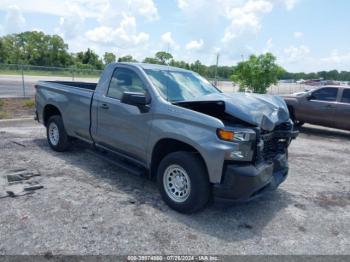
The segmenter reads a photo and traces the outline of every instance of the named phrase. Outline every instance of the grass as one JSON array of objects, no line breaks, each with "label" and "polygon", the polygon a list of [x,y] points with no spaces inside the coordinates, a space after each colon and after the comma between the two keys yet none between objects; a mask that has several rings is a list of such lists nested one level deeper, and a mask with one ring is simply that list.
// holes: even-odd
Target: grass
[{"label": "grass", "polygon": [[35,102],[34,99],[22,98],[3,98],[5,99],[0,99],[0,119],[21,118],[26,117],[30,117],[34,115],[35,106]]},{"label": "grass", "polygon": [[8,117],[7,113],[0,110],[0,119],[4,119],[8,118]]},{"label": "grass", "polygon": [[30,99],[23,101],[23,105],[28,108],[34,108],[35,107],[35,103],[34,99]]}]

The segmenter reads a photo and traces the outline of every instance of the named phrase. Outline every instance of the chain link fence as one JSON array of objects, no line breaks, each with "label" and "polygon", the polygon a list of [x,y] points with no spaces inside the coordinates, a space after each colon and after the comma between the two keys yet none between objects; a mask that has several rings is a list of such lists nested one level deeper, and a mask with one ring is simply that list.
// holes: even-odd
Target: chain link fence
[{"label": "chain link fence", "polygon": [[[268,94],[277,95],[285,95],[300,92],[302,92],[313,87],[302,84],[292,83],[283,83],[281,82],[276,85],[271,86],[268,90],[267,92]],[[238,92],[239,90],[239,86],[234,83],[230,81],[218,81],[216,86],[222,91],[225,92]]]},{"label": "chain link fence", "polygon": [[[39,81],[68,81],[91,82],[98,82],[99,77],[103,70],[86,69],[51,67],[25,65],[11,64],[0,64],[0,97],[33,97],[35,91],[34,85]],[[272,86],[268,89],[268,94],[279,95],[289,94],[303,91],[309,87],[305,85],[292,83],[279,83],[279,84]],[[223,80],[216,81],[211,79],[210,81],[215,84],[218,88],[224,92],[236,92],[239,90],[239,86],[230,81],[221,81]]]},{"label": "chain link fence", "polygon": [[39,81],[68,81],[91,82],[97,82],[102,71],[103,70],[86,69],[51,67],[11,64],[0,64],[0,97],[32,97],[35,91],[34,86]]}]

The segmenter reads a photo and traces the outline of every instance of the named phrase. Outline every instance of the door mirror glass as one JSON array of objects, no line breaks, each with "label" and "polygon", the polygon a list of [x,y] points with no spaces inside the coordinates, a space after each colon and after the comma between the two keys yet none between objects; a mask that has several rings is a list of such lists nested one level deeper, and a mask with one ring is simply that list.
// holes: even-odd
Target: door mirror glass
[{"label": "door mirror glass", "polygon": [[124,92],[121,99],[121,102],[127,104],[137,106],[144,106],[150,103],[150,98],[146,94],[138,92]]}]

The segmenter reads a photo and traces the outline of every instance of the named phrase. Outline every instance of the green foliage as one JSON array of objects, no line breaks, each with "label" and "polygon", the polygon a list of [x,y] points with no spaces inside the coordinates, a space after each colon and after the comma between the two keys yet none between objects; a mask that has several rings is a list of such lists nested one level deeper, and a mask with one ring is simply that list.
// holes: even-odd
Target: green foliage
[{"label": "green foliage", "polygon": [[266,93],[268,87],[273,84],[277,83],[278,76],[282,74],[284,70],[279,66],[275,63],[276,59],[271,53],[267,53],[259,56],[251,55],[249,60],[241,62],[235,67],[234,72],[230,79],[235,82],[239,82],[241,90],[248,89],[256,93]]},{"label": "green foliage", "polygon": [[42,32],[35,31],[31,32],[28,31],[23,33],[7,35],[0,38],[0,60],[2,63],[23,64],[37,65],[54,66],[60,66],[65,67],[72,64],[72,59],[68,52],[68,45],[64,43],[63,39],[57,35],[46,35]]},{"label": "green foliage", "polygon": [[4,103],[4,100],[0,99],[0,108],[3,107]]},{"label": "green foliage", "polygon": [[155,54],[155,58],[158,59],[161,64],[166,64],[174,57],[171,54],[164,51],[160,51]]},{"label": "green foliage", "polygon": [[92,50],[88,48],[87,51],[83,52],[78,52],[75,57],[75,64],[77,68],[86,69],[96,69],[100,70],[103,69],[103,63],[102,61],[96,53]]},{"label": "green foliage", "polygon": [[115,54],[109,52],[105,52],[103,58],[104,62],[106,65],[112,63],[114,63],[116,61],[116,57]]},{"label": "green foliage", "polygon": [[144,63],[155,64],[163,64],[156,58],[150,57],[146,57],[142,62]]},{"label": "green foliage", "polygon": [[5,48],[5,44],[2,38],[0,38],[0,63],[4,63],[6,62],[5,60],[7,56]]},{"label": "green foliage", "polygon": [[[204,65],[198,60],[197,60],[193,63],[188,63],[184,61],[178,61],[172,58],[170,58],[171,54],[162,51],[155,53],[155,57],[146,57],[143,61],[144,63],[157,64],[166,64],[169,62],[165,62],[164,58],[159,58],[166,56],[167,59],[170,59],[169,64],[171,66],[182,68],[196,72],[203,76],[207,78],[214,78],[215,76],[216,66],[214,65],[208,66]],[[219,66],[217,70],[217,77],[220,79],[229,79],[229,78],[233,73],[233,67],[231,66]],[[169,54],[170,56],[166,55]]]},{"label": "green foliage", "polygon": [[189,70],[190,68],[190,67],[189,63],[182,61],[177,61],[173,59],[172,59],[169,64],[171,66],[177,67]]},{"label": "green foliage", "polygon": [[118,60],[118,62],[137,62],[136,58],[135,60],[131,55],[125,55],[127,56],[120,57]]}]

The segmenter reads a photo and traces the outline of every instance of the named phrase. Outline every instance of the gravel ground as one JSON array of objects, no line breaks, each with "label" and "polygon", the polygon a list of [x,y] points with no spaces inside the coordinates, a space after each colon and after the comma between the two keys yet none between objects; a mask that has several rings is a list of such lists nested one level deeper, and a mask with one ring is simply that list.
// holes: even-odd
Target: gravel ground
[{"label": "gravel ground", "polygon": [[14,122],[0,122],[0,165],[2,170],[23,168],[40,170],[41,176],[38,181],[45,187],[31,194],[12,198],[8,197],[0,199],[0,254],[180,254],[346,254],[350,254],[350,133],[307,125],[301,131],[299,138],[292,143],[290,150],[290,175],[284,184],[275,192],[270,193],[259,199],[249,203],[230,206],[219,204],[212,205],[200,213],[192,215],[182,215],[168,208],[162,201],[153,182],[127,173],[88,152],[86,146],[76,142],[71,151],[64,153],[57,153],[50,150],[46,142],[44,128],[32,121]]}]

